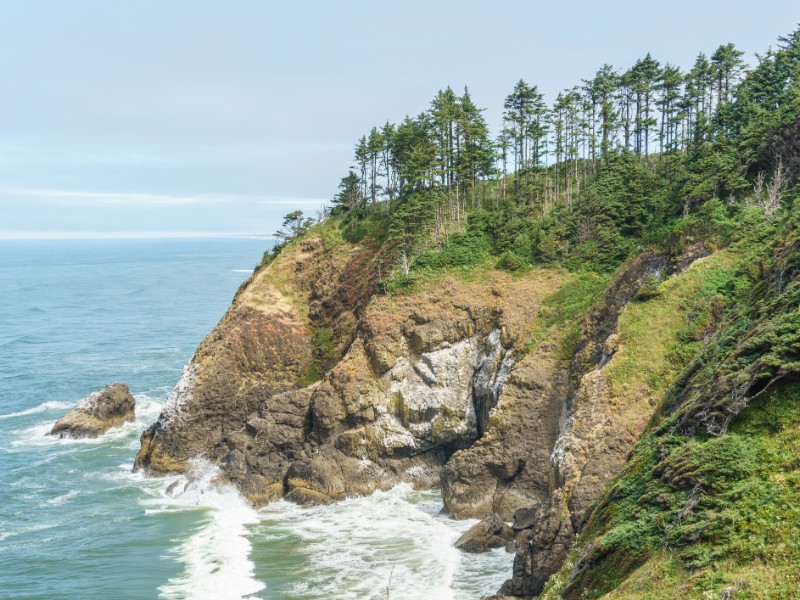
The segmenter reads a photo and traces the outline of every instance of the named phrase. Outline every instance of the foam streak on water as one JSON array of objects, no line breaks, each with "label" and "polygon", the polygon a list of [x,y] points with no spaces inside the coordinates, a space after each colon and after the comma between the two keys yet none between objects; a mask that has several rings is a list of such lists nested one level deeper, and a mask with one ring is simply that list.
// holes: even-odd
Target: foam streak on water
[{"label": "foam streak on water", "polygon": [[73,407],[72,403],[55,401],[48,401],[28,409],[0,415],[0,420],[10,419],[40,413],[51,410],[61,410]]}]

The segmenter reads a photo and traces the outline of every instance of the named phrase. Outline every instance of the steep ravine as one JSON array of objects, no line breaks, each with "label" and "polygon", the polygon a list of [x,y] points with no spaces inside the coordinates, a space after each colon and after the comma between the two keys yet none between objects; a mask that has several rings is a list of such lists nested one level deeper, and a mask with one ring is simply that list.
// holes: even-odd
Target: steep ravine
[{"label": "steep ravine", "polygon": [[[517,277],[495,270],[482,271],[468,281],[443,276],[410,293],[376,296],[377,280],[390,258],[376,250],[314,236],[288,246],[272,264],[254,274],[241,288],[227,314],[197,350],[157,422],[144,433],[134,467],[155,474],[183,471],[189,459],[200,454],[221,465],[223,474],[256,504],[283,497],[302,503],[327,502],[408,482],[420,488],[442,487],[445,507],[454,518],[498,516],[516,525],[517,549],[513,576],[502,590],[510,596],[537,594],[547,577],[561,566],[589,507],[622,465],[652,411],[654,390],[633,378],[636,389],[620,388],[611,373],[639,343],[618,332],[619,321],[649,275],[660,281],[678,273],[707,251],[696,247],[678,258],[647,252],[621,270],[585,322],[580,339],[567,357],[562,331],[547,331],[529,343],[537,330],[542,303],[576,276],[562,272],[540,269]],[[669,345],[670,332],[665,330],[660,350]],[[335,340],[322,349],[320,340]]]},{"label": "steep ravine", "polygon": [[[582,530],[587,509],[601,496],[609,482],[619,471],[655,409],[657,397],[679,375],[679,367],[668,358],[691,305],[683,300],[696,294],[696,272],[717,269],[720,258],[698,260],[709,253],[703,246],[694,246],[673,257],[661,253],[645,252],[620,270],[584,321],[581,336],[569,365],[569,381],[561,398],[557,436],[543,470],[548,473],[548,488],[541,501],[515,515],[516,551],[513,576],[500,591],[507,596],[528,597],[539,594],[547,580],[563,563],[577,534]],[[643,299],[643,286],[648,282],[658,282],[658,298]]]}]

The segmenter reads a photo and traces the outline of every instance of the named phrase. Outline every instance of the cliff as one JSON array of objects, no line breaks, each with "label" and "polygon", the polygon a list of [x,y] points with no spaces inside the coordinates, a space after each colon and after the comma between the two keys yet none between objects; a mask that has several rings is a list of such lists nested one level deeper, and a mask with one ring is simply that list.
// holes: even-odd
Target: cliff
[{"label": "cliff", "polygon": [[[301,503],[325,503],[407,482],[421,488],[441,488],[446,509],[453,518],[486,518],[508,537],[511,522],[515,543],[514,570],[499,593],[512,598],[600,595],[615,589],[638,569],[673,569],[675,560],[649,559],[639,553],[680,538],[684,544],[701,534],[676,534],[713,488],[692,471],[701,468],[690,441],[701,426],[716,435],[730,427],[747,402],[732,405],[729,398],[752,396],[765,375],[734,368],[710,376],[707,368],[718,335],[731,335],[729,318],[748,287],[742,278],[752,266],[740,247],[724,250],[684,238],[639,253],[610,276],[541,268],[510,274],[487,262],[464,270],[433,271],[404,291],[384,295],[376,282],[395,258],[385,247],[351,244],[340,237],[335,223],[328,223],[284,248],[277,258],[242,285],[225,317],[197,350],[157,422],[144,433],[135,466],[156,474],[181,471],[191,457],[201,455],[221,465],[223,474],[256,505],[283,497]],[[645,526],[648,502],[664,510],[645,545],[628,528]],[[784,365],[795,351],[790,340],[781,358],[763,358],[777,382],[792,370]],[[713,358],[734,363],[754,348],[733,346]],[[797,308],[783,291],[773,316],[778,320]],[[796,253],[783,247],[782,278]],[[649,588],[634,584],[631,598]],[[780,397],[790,404],[788,387]],[[788,487],[792,476],[775,484]],[[651,488],[643,480],[663,482]],[[686,437],[678,445],[675,431]]]},{"label": "cliff", "polygon": [[[491,270],[469,282],[449,275],[436,278],[415,293],[373,296],[363,290],[374,289],[380,251],[361,248],[341,240],[312,235],[286,248],[275,261],[243,284],[227,314],[195,353],[157,422],[145,432],[135,466],[155,474],[181,471],[190,457],[200,454],[220,463],[224,472],[255,504],[284,496],[299,502],[325,502],[406,482],[425,488],[438,487],[446,464],[447,507],[456,516],[483,516],[495,510],[510,519],[515,511],[546,495],[547,475],[543,476],[555,438],[566,381],[566,366],[555,358],[552,344],[527,352],[524,348],[535,328],[542,300],[556,291],[571,276],[551,270],[535,271],[522,278]],[[475,471],[476,461],[462,453],[480,439],[480,450],[492,459]]]}]

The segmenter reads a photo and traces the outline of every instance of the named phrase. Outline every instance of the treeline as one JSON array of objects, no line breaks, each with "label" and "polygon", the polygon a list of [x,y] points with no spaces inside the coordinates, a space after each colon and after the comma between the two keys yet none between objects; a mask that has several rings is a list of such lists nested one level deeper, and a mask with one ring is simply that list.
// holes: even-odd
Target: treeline
[{"label": "treeline", "polygon": [[466,89],[460,97],[448,87],[436,95],[428,110],[413,118],[407,117],[398,125],[387,123],[380,128],[375,127],[358,141],[355,150],[355,166],[341,182],[334,202],[340,212],[371,208],[383,202],[382,210],[389,211],[401,204],[410,218],[410,231],[433,218],[440,232],[443,224],[452,221],[459,225],[465,214],[467,198],[472,194],[472,206],[476,206],[474,194],[478,182],[494,174],[495,151],[487,123]]},{"label": "treeline", "polygon": [[454,232],[464,233],[468,214],[476,213],[474,220],[491,239],[491,252],[514,251],[522,261],[564,260],[579,243],[593,242],[616,247],[604,264],[611,265],[656,222],[687,214],[714,196],[729,204],[751,197],[757,178],[768,185],[780,170],[783,178],[798,166],[797,149],[790,141],[776,141],[800,115],[800,30],[795,31],[758,59],[756,67],[748,69],[733,44],[722,45],[708,57],[701,53],[688,73],[647,55],[624,72],[605,64],[590,78],[563,92],[548,106],[538,87],[520,80],[505,99],[502,128],[494,137],[466,88],[460,95],[449,88],[437,93],[427,110],[402,122],[373,128],[356,143],[353,167],[340,183],[332,212],[341,215],[353,237],[379,233],[390,236],[408,253],[421,238],[438,249],[448,245]]}]

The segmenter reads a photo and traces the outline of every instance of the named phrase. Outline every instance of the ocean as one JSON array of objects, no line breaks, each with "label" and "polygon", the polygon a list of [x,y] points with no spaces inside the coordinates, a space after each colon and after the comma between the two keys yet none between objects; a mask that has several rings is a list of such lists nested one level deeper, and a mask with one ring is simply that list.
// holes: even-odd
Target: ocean
[{"label": "ocean", "polygon": [[[282,501],[255,510],[231,487],[212,484],[216,467],[198,459],[194,465],[198,478],[146,478],[131,470],[141,432],[153,422],[197,345],[224,313],[236,290],[259,260],[268,241],[244,238],[200,239],[0,241],[0,599],[96,598],[101,599],[371,599],[475,599],[494,592],[509,575],[513,556],[501,549],[478,555],[461,554],[452,544],[475,521],[454,521],[445,516],[438,491],[419,492],[404,486],[327,506],[306,508]],[[54,439],[45,434],[80,398],[116,380],[128,383],[137,401],[136,420],[93,440]]]}]

